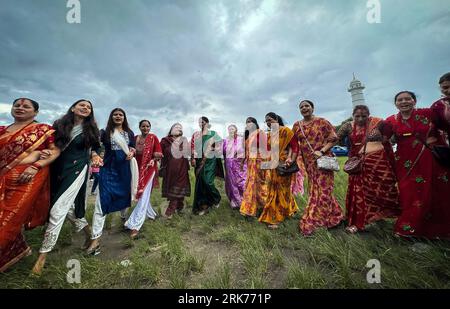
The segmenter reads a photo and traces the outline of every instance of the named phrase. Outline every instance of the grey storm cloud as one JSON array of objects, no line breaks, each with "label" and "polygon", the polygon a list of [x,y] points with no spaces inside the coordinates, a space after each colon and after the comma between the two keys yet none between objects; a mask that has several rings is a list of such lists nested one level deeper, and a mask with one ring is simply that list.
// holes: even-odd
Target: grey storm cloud
[{"label": "grey storm cloud", "polygon": [[[9,104],[16,97],[29,96],[41,102],[40,121],[51,122],[62,115],[75,100],[82,98],[92,100],[100,127],[105,125],[110,112],[115,106],[124,108],[134,131],[140,119],[151,119],[153,131],[162,137],[174,122],[182,122],[188,135],[194,130],[199,116],[207,115],[216,129],[223,134],[228,123],[237,123],[242,130],[246,116],[253,116],[262,122],[267,111],[277,112],[291,124],[299,118],[298,101],[306,97],[316,102],[316,114],[327,118],[336,125],[351,114],[351,100],[347,88],[354,71],[366,86],[365,96],[373,114],[384,117],[396,112],[391,100],[398,90],[409,89],[418,92],[421,106],[427,106],[439,96],[437,78],[450,69],[448,38],[450,34],[450,9],[446,0],[413,1],[405,0],[393,1],[381,0],[381,24],[369,24],[366,19],[367,9],[365,0],[210,0],[149,1],[139,0],[81,0],[81,24],[67,24],[67,0],[14,1],[3,0],[0,10],[0,102]],[[0,124],[12,121],[2,108],[0,115]]]}]

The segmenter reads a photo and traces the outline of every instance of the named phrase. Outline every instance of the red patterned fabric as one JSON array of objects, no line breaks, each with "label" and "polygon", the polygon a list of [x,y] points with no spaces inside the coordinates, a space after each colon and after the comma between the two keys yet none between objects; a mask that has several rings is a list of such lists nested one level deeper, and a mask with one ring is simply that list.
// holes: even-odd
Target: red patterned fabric
[{"label": "red patterned fabric", "polygon": [[[349,176],[348,187],[346,199],[346,206],[348,222],[349,226],[356,226],[359,230],[363,230],[367,224],[385,218],[397,217],[400,213],[398,191],[395,174],[389,160],[385,149],[366,154],[364,161],[362,172],[359,174]],[[379,135],[377,128],[381,120],[380,118],[375,118],[369,117],[367,130],[370,134],[366,134],[366,128],[353,125],[349,140],[351,145],[350,157],[357,155],[364,146],[366,135]],[[386,143],[384,148],[391,148],[390,144]],[[378,134],[372,132],[376,130]]]},{"label": "red patterned fabric", "polygon": [[395,171],[399,182],[400,202],[402,212],[395,226],[395,232],[400,235],[433,238],[439,237],[450,238],[450,181],[450,171],[437,163],[429,149],[423,147],[420,139],[425,141],[428,136],[438,139],[434,144],[445,144],[441,133],[436,128],[432,120],[435,115],[431,109],[415,109],[408,120],[403,120],[401,114],[393,115],[387,118],[383,127],[383,134],[389,138],[394,135],[397,141],[397,150],[395,154]]},{"label": "red patterned fabric", "polygon": [[153,175],[157,172],[158,168],[157,163],[154,159],[154,153],[162,153],[161,147],[158,139],[155,135],[150,133],[146,138],[144,147],[142,157],[141,165],[139,169],[139,181],[137,195],[137,200],[141,197],[149,181]]},{"label": "red patterned fabric", "polygon": [[[343,218],[342,209],[333,195],[334,185],[334,173],[318,169],[315,158],[299,126],[302,125],[306,137],[314,150],[320,150],[326,143],[336,141],[337,137],[333,125],[323,118],[315,117],[310,123],[296,122],[292,128],[299,141],[299,146],[302,157],[308,176],[309,196],[308,203],[299,224],[300,231],[305,235],[310,235],[319,227],[331,228],[339,224]],[[324,155],[332,156],[330,151]]]}]

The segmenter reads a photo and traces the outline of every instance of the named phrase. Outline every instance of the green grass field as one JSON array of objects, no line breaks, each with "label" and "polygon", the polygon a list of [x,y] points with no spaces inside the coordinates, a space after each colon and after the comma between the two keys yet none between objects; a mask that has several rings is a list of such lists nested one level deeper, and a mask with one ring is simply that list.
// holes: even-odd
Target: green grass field
[{"label": "green grass field", "polygon": [[[41,277],[30,276],[30,271],[37,257],[44,230],[40,228],[26,233],[27,240],[33,249],[33,255],[25,258],[5,273],[0,275],[0,288],[250,288],[450,288],[450,243],[442,241],[414,242],[397,238],[392,235],[392,221],[383,221],[369,227],[367,231],[356,235],[345,234],[343,226],[329,231],[320,230],[310,238],[303,238],[298,231],[298,222],[307,200],[306,196],[296,199],[301,210],[296,216],[284,222],[278,230],[272,231],[256,221],[247,221],[236,211],[230,209],[224,190],[224,181],[216,180],[223,198],[219,208],[204,216],[192,216],[190,207],[169,221],[160,217],[153,221],[146,221],[140,239],[131,242],[127,233],[123,231],[118,213],[107,219],[107,226],[102,239],[102,253],[97,256],[86,256],[82,250],[83,235],[73,233],[70,223],[66,222],[56,248],[48,257],[46,267]],[[366,277],[369,268],[365,265],[372,258],[381,262],[381,284],[368,284]],[[81,262],[81,283],[67,283],[66,276],[68,271],[67,262],[75,258]],[[344,208],[347,178],[344,172],[338,172],[335,183],[335,195]],[[155,190],[152,199],[154,208],[159,210],[163,203],[159,190]],[[90,197],[88,216],[90,223],[94,198]],[[125,259],[131,262],[127,267],[120,264]]]}]

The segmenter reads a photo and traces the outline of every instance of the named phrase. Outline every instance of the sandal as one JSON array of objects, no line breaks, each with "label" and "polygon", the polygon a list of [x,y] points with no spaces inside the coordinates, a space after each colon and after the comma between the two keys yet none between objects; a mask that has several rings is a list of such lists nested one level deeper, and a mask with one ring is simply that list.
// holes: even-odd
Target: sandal
[{"label": "sandal", "polygon": [[268,225],[268,228],[272,230],[278,229],[279,225],[278,227],[278,224],[272,224]]}]

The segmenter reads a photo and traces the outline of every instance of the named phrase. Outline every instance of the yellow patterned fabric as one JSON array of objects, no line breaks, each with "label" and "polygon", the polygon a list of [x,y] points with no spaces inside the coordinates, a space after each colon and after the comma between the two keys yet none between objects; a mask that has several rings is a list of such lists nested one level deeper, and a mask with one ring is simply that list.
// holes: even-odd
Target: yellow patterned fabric
[{"label": "yellow patterned fabric", "polygon": [[[274,169],[269,172],[268,195],[261,215],[258,221],[273,225],[278,224],[284,221],[284,219],[293,215],[299,210],[291,190],[291,184],[293,175],[287,176],[279,176],[277,172]],[[270,143],[279,143],[279,154],[280,160],[284,161],[287,157],[287,152],[289,144],[294,135],[293,131],[287,127],[281,126],[279,129],[279,133],[278,140],[272,141],[269,133],[268,142],[270,148]]]}]

